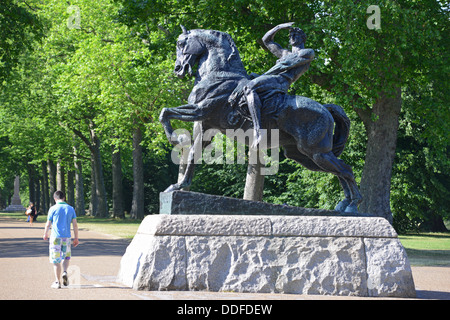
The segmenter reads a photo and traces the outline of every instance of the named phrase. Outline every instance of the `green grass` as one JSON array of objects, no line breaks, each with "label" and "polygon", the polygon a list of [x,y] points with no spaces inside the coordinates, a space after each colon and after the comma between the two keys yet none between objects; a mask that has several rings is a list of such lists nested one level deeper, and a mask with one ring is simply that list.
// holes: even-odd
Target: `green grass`
[{"label": "green grass", "polygon": [[122,238],[128,239],[132,239],[136,233],[139,226],[142,220],[123,219],[105,218],[98,218],[90,216],[81,216],[77,218],[77,219],[80,230],[89,230],[97,232],[102,233],[113,235]]},{"label": "green grass", "polygon": [[[142,220],[133,220],[128,218],[124,219],[105,218],[101,218],[89,216],[78,216],[77,219],[78,225],[80,230],[88,230],[108,234],[122,238],[129,239],[133,238]],[[12,218],[24,221],[26,221],[26,217],[24,213],[12,213],[0,212],[0,217]],[[45,216],[40,215],[37,219],[37,222],[45,222],[46,220]]]},{"label": "green grass", "polygon": [[20,220],[26,221],[26,217],[27,218],[24,212],[0,212],[0,217],[11,218],[12,218]]},{"label": "green grass", "polygon": [[448,233],[426,233],[416,234],[400,235],[399,238],[406,251],[411,264],[417,266],[450,266],[450,232]]},{"label": "green grass", "polygon": [[[410,263],[414,266],[450,266],[450,232],[446,233],[427,233],[402,235],[398,236],[402,244],[406,249]],[[101,233],[104,233],[127,239],[133,238],[141,222],[140,220],[104,218],[100,218],[88,216],[80,216],[77,219],[80,230],[89,230]],[[8,217],[18,219],[25,221],[27,217],[22,213],[5,213],[0,212],[0,217]],[[39,215],[38,222],[45,222],[45,217]]]}]

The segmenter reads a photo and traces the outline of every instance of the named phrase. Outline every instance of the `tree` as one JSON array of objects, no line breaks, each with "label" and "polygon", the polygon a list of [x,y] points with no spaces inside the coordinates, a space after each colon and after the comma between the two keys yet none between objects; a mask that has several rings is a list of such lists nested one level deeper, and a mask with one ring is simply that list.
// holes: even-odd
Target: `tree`
[{"label": "tree", "polygon": [[[450,218],[450,213],[448,209],[450,170],[450,162],[448,158],[449,149],[450,113],[447,108],[449,104],[448,95],[439,96],[439,92],[443,93],[444,91],[436,90],[435,86],[449,86],[443,81],[425,84],[413,91],[409,90],[405,92],[404,104],[408,107],[403,110],[400,125],[396,160],[394,164],[392,183],[393,187],[391,200],[394,214],[394,225],[397,231],[402,232],[413,230],[440,232],[447,231],[443,221]],[[432,102],[427,100],[431,98],[427,93],[428,89],[436,92]]]},{"label": "tree", "polygon": [[[164,1],[150,2],[142,0],[130,2],[123,1],[124,7],[121,11],[121,19],[138,30],[139,36],[155,43],[149,36],[151,30],[166,30],[166,41],[174,37],[173,30],[181,23],[187,26],[221,30],[231,33],[241,52],[244,63],[251,71],[265,70],[274,63],[274,58],[269,58],[256,44],[265,31],[277,24],[288,21],[294,21],[305,30],[309,37],[307,46],[315,49],[317,55],[309,74],[309,81],[302,78],[292,90],[298,94],[309,93],[311,85],[316,85],[332,94],[347,111],[353,109],[363,123],[368,137],[361,186],[364,199],[360,209],[392,220],[390,204],[391,175],[395,155],[399,117],[402,106],[402,90],[411,85],[419,74],[431,81],[432,74],[428,71],[444,65],[447,51],[440,44],[442,37],[448,34],[448,11],[437,1],[382,1],[377,4],[381,14],[381,28],[369,28],[367,10],[372,3],[368,1],[310,1],[304,4],[289,0],[273,1],[242,1],[226,4],[221,1]],[[155,42],[162,43],[159,37]]]},{"label": "tree", "polygon": [[2,136],[7,136],[11,144],[9,151],[9,157],[4,160],[14,164],[15,175],[25,170],[21,169],[27,167],[29,200],[35,202],[38,208],[42,202],[42,211],[45,211],[50,203],[48,196],[47,170],[41,164],[51,158],[58,159],[60,154],[64,154],[67,146],[65,139],[66,133],[61,127],[53,125],[55,119],[53,113],[49,112],[47,102],[51,97],[48,79],[40,67],[42,62],[37,51],[26,50],[21,56],[17,57],[18,64],[11,70],[8,78],[4,80],[2,89],[0,93],[0,120],[1,124],[0,129]]},{"label": "tree", "polygon": [[[70,35],[65,35],[64,42],[71,38],[76,49],[66,61],[58,80],[58,85],[63,107],[58,111],[68,128],[75,132],[90,148],[94,159],[99,159],[94,166],[95,170],[101,162],[98,152],[91,147],[96,138],[101,139],[102,143],[112,145],[116,148],[133,147],[133,181],[134,189],[131,216],[135,218],[144,218],[144,192],[142,148],[145,139],[151,137],[150,145],[158,152],[158,145],[162,138],[156,133],[160,127],[159,123],[153,123],[159,113],[159,103],[171,103],[173,91],[172,81],[174,77],[167,67],[168,63],[164,56],[155,56],[146,43],[136,42],[134,36],[130,37],[129,28],[114,21],[118,6],[106,0],[94,5],[89,1],[78,2],[82,17],[79,30],[70,30]],[[96,188],[104,189],[96,174]],[[91,139],[86,139],[86,131],[91,135]],[[83,24],[84,19],[89,20],[89,25]],[[87,122],[88,132],[85,128]]]},{"label": "tree", "polygon": [[[328,63],[312,76],[312,80],[335,94],[344,105],[352,105],[364,124],[368,137],[365,161],[360,187],[364,197],[360,210],[391,219],[390,198],[391,175],[396,146],[400,111],[402,107],[402,90],[419,75],[442,64],[444,56],[442,51],[438,49],[441,35],[448,26],[447,14],[436,1],[409,2],[405,1],[384,1],[379,4],[381,12],[381,29],[368,29],[364,22],[367,17],[361,14],[369,6],[369,2],[362,1],[354,4],[342,1],[324,2],[320,16],[315,22],[323,28],[319,35],[326,47]],[[433,48],[436,50],[424,50],[424,48]]]},{"label": "tree", "polygon": [[[293,21],[307,33],[307,46],[315,50],[317,56],[310,69],[291,89],[291,93],[310,97],[320,102],[342,104],[352,121],[350,139],[342,158],[352,166],[365,198],[360,209],[391,219],[391,209],[397,222],[403,219],[419,223],[439,226],[448,215],[446,207],[448,167],[448,42],[449,10],[439,0],[397,1],[378,1],[380,24],[368,9],[371,1],[345,1],[241,0],[237,1],[119,0],[76,0],[69,3],[78,7],[81,19],[71,21],[74,11],[68,11],[69,4],[56,0],[8,0],[0,5],[0,24],[8,31],[0,35],[2,58],[0,104],[0,201],[8,197],[7,189],[15,171],[29,177],[30,198],[38,194],[36,187],[39,178],[42,192],[49,193],[55,179],[54,165],[60,159],[68,172],[76,168],[77,202],[83,193],[101,201],[99,215],[108,216],[108,199],[113,198],[113,210],[121,193],[116,191],[122,172],[124,186],[137,186],[133,195],[125,188],[124,209],[134,207],[133,216],[140,217],[157,209],[159,192],[176,179],[167,141],[157,120],[160,109],[184,104],[193,82],[175,79],[172,73],[176,40],[182,24],[189,28],[215,29],[231,33],[248,72],[263,73],[273,66],[275,58],[261,46],[260,40],[266,31],[279,23]],[[330,175],[308,171],[288,160],[283,160],[278,175],[265,178],[264,200],[279,203],[329,208],[342,197],[337,179]],[[246,168],[232,165],[199,166],[192,190],[242,197]],[[277,34],[277,42],[287,45],[287,32]],[[7,5],[19,13],[4,20]],[[114,156],[114,174],[108,172]],[[190,126],[182,122],[174,123],[174,127]],[[84,211],[83,200],[76,210]]]},{"label": "tree", "polygon": [[123,178],[121,158],[120,148],[119,150],[113,150],[112,155],[112,177],[113,189],[112,193],[113,211],[113,217],[121,218],[125,217],[124,213],[123,198]]},{"label": "tree", "polygon": [[0,37],[0,84],[7,78],[13,69],[19,62],[20,57],[23,51],[31,49],[34,41],[40,40],[43,35],[43,25],[41,20],[35,12],[37,10],[24,1],[10,0],[4,0],[0,5],[0,30],[2,30]]},{"label": "tree", "polygon": [[142,141],[142,130],[138,127],[133,134],[133,182],[133,198],[131,212],[130,214],[132,218],[137,219],[142,219],[144,216],[144,193],[143,170],[142,147],[141,145]]}]

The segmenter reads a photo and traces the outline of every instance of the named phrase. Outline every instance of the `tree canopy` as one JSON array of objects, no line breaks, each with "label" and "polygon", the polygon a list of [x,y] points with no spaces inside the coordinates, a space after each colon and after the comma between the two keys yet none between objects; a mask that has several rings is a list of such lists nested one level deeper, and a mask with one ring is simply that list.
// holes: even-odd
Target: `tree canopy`
[{"label": "tree canopy", "polygon": [[[83,209],[95,215],[108,216],[118,200],[112,194],[122,194],[123,208],[135,218],[142,218],[144,214],[157,213],[159,193],[176,180],[177,168],[170,160],[170,148],[158,119],[161,108],[183,105],[193,85],[192,80],[178,80],[172,74],[176,40],[181,31],[180,27],[214,29],[229,33],[235,41],[247,72],[263,73],[274,65],[276,58],[263,48],[261,38],[271,27],[291,20],[307,34],[306,47],[315,49],[316,57],[308,72],[293,85],[291,93],[310,97],[318,101],[342,105],[352,121],[350,140],[342,156],[353,168],[364,197],[360,210],[388,218],[399,230],[423,227],[443,230],[443,220],[449,219],[449,100],[449,6],[440,0],[377,0],[379,11],[369,11],[372,1],[316,0],[302,2],[290,0],[97,0],[49,1],[31,0],[5,0],[0,5],[0,25],[4,31],[0,37],[0,204],[6,205],[11,194],[14,175],[19,174],[35,182],[26,184],[29,199],[39,200],[47,177],[51,188],[54,179],[52,169],[55,164],[67,170],[67,188],[75,173],[83,188],[82,196],[89,200]],[[331,209],[341,196],[338,180],[331,175],[308,171],[290,160],[282,159],[278,175],[265,177],[264,201]],[[224,164],[199,167],[191,190],[242,197],[246,167]],[[287,47],[287,33],[279,33],[275,40]],[[374,12],[380,25],[370,27]],[[190,124],[178,123],[174,125],[190,128]]]}]

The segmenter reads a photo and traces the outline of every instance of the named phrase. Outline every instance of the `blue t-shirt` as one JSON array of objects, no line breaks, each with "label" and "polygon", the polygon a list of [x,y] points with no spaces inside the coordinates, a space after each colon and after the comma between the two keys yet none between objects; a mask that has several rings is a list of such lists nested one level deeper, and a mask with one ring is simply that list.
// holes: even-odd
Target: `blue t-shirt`
[{"label": "blue t-shirt", "polygon": [[58,202],[53,206],[49,209],[48,216],[47,220],[52,222],[51,236],[61,238],[71,238],[71,224],[72,220],[76,218],[75,210],[71,206],[64,202]]}]

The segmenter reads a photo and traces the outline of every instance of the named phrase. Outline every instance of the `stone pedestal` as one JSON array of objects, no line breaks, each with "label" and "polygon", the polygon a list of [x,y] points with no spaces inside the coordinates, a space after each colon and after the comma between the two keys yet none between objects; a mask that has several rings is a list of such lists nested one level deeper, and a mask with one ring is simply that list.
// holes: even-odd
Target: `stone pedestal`
[{"label": "stone pedestal", "polygon": [[11,200],[11,204],[5,209],[5,211],[14,212],[25,212],[26,208],[22,205],[20,197],[20,185],[19,176],[15,176],[14,187],[14,194]]},{"label": "stone pedestal", "polygon": [[415,297],[415,289],[410,267],[405,250],[399,241],[396,232],[385,219],[374,217],[302,216],[180,215],[151,215],[144,219],[122,259],[118,279],[121,283],[138,290],[198,290],[266,293],[282,293],[381,297]]}]

